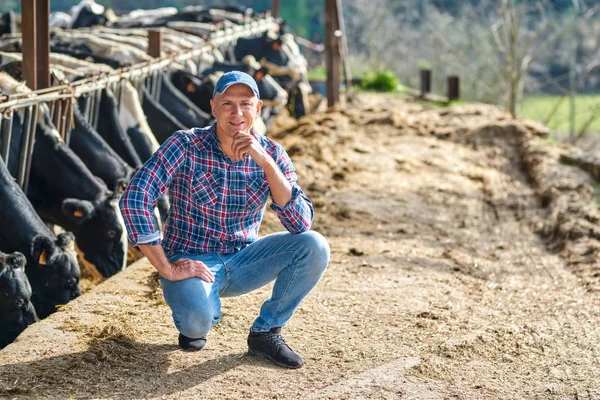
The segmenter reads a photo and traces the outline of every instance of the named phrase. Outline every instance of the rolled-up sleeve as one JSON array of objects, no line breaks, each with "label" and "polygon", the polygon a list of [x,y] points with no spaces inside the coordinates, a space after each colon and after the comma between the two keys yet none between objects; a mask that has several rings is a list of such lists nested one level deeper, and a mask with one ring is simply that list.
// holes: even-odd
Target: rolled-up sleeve
[{"label": "rolled-up sleeve", "polygon": [[184,138],[176,131],[134,175],[124,192],[119,202],[120,209],[125,223],[129,241],[133,245],[146,245],[161,244],[160,235],[153,212],[153,208],[158,200],[166,191],[177,170],[185,158]]},{"label": "rolled-up sleeve", "polygon": [[272,202],[270,208],[276,212],[279,219],[284,227],[291,233],[301,233],[309,230],[313,221],[314,211],[312,203],[296,182],[297,178],[294,167],[288,155],[283,148],[279,147],[276,158],[276,162],[292,187],[292,197],[283,207],[274,202],[271,193],[271,198]]}]

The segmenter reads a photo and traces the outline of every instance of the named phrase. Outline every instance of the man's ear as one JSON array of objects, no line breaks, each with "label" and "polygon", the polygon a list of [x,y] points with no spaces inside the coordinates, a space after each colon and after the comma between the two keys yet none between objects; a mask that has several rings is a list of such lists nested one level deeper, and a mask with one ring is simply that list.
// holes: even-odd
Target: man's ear
[{"label": "man's ear", "polygon": [[263,105],[263,101],[261,100],[259,100],[257,106],[257,111],[256,116],[259,116]]},{"label": "man's ear", "polygon": [[92,216],[93,212],[93,205],[90,201],[71,198],[68,198],[62,201],[62,210],[65,215],[74,222],[79,224]]},{"label": "man's ear", "polygon": [[211,99],[210,102],[211,109],[211,113],[215,116],[216,116],[215,105],[214,99]]}]

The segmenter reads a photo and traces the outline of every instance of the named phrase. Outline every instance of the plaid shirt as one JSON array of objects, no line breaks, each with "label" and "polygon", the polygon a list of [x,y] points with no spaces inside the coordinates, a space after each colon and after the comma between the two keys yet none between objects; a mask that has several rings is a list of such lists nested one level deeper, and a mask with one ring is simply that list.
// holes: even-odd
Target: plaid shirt
[{"label": "plaid shirt", "polygon": [[[216,134],[216,124],[205,128],[195,128],[174,133],[138,171],[131,180],[120,200],[120,206],[127,230],[129,241],[134,245],[162,244],[167,255],[182,254],[195,255],[209,252],[230,253],[237,251],[256,240],[270,189],[264,170],[249,157],[233,163],[220,147]],[[313,217],[313,207],[311,202],[296,183],[296,174],[290,158],[281,146],[269,138],[256,135],[252,134],[273,158],[292,186],[292,199],[283,207],[272,202],[271,207],[277,214],[284,227],[291,233],[300,233],[309,230]],[[152,209],[157,201],[168,188],[171,205],[166,223],[162,243]]]}]

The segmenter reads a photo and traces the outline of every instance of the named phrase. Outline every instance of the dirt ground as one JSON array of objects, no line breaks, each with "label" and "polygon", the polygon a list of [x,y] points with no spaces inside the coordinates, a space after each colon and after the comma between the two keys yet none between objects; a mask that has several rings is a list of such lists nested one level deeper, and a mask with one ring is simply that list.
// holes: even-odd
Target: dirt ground
[{"label": "dirt ground", "polygon": [[[198,353],[181,352],[176,345],[177,334],[151,266],[144,259],[98,286],[47,319],[28,328],[17,341],[0,352],[0,398],[52,398],[355,399],[600,399],[600,228],[595,185],[585,171],[560,163],[560,156],[575,150],[547,142],[545,128],[526,121],[512,121],[504,112],[490,106],[470,105],[450,109],[430,107],[391,96],[362,94],[345,110],[312,115],[299,121],[280,118],[269,134],[284,145],[293,159],[302,185],[317,208],[314,228],[330,239],[332,260],[322,281],[304,303],[284,331],[287,342],[305,358],[306,366],[289,372],[246,354],[247,331],[271,287],[223,302],[224,317],[210,334],[208,348]],[[267,211],[261,235],[282,229],[273,213]]]}]

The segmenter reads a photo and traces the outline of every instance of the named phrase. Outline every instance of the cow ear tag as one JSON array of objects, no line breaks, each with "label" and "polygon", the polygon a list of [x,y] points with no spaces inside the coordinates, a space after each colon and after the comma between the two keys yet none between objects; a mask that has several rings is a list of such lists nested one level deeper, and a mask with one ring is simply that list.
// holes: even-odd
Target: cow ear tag
[{"label": "cow ear tag", "polygon": [[47,263],[46,255],[46,251],[44,248],[40,254],[39,258],[38,259],[38,264],[42,265],[46,265]]},{"label": "cow ear tag", "polygon": [[279,51],[281,48],[281,46],[279,42],[275,41],[276,42],[273,42],[272,48],[275,50]]},{"label": "cow ear tag", "polygon": [[264,75],[262,71],[257,71],[255,75],[255,80],[260,81],[264,78]]},{"label": "cow ear tag", "polygon": [[196,91],[194,84],[192,82],[188,82],[187,86],[186,87],[186,91],[189,93],[195,93]]},{"label": "cow ear tag", "polygon": [[80,210],[75,210],[73,214],[74,216],[79,218],[83,217],[84,213]]}]

